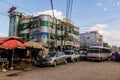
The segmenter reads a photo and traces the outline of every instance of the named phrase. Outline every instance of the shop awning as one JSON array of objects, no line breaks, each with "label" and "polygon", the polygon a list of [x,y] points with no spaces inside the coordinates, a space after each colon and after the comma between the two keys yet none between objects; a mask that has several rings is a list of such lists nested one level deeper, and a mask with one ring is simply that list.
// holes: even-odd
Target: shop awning
[{"label": "shop awning", "polygon": [[21,49],[25,49],[25,45],[21,42],[17,40],[9,40],[5,41],[2,43],[0,45],[1,48],[10,49],[20,48]]},{"label": "shop awning", "polygon": [[48,47],[47,44],[46,44],[42,42],[40,42],[28,41],[29,42],[25,42],[24,45],[27,47],[38,49],[42,49],[44,47]]}]

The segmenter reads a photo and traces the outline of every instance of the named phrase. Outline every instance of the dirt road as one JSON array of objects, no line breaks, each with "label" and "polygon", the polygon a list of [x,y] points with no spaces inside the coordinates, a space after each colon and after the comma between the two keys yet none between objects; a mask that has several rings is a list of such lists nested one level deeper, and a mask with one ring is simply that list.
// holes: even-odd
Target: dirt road
[{"label": "dirt road", "polygon": [[[52,67],[36,68],[35,69],[28,71],[22,71],[18,72],[18,74],[14,76],[8,76],[6,77],[10,79],[8,80],[120,80],[120,63],[107,61],[101,62],[93,62],[85,61],[82,61],[74,63],[69,63],[65,65],[59,65],[56,67]],[[2,80],[6,80],[8,79],[4,79]]]}]

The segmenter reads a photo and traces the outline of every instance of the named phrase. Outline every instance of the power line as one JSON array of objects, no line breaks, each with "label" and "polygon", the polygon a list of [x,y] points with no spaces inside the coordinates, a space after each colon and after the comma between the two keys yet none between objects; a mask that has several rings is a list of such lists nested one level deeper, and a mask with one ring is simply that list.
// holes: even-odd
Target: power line
[{"label": "power line", "polygon": [[3,13],[0,13],[0,15],[7,17],[8,17],[8,15]]},{"label": "power line", "polygon": [[[117,14],[115,13],[119,13],[120,11],[114,12],[113,10],[112,12],[108,12],[103,14],[104,13],[95,14],[95,15],[83,15],[85,16],[87,16],[87,18],[91,19],[91,17],[97,17],[95,18],[100,17],[100,18],[103,17],[103,18],[107,16],[112,16]],[[73,17],[77,17],[77,18],[82,16],[84,16],[82,15],[77,15]]]},{"label": "power line", "polygon": [[70,13],[70,21],[71,19],[72,10],[73,0],[71,0],[71,4]]},{"label": "power line", "polygon": [[66,17],[67,19],[71,19],[72,8],[73,4],[73,0],[67,0],[66,9]]},{"label": "power line", "polygon": [[[74,17],[78,17],[77,18],[81,16],[94,17],[104,17],[110,15],[110,16],[113,15],[117,15],[114,13],[119,13],[120,11],[119,10],[120,8],[118,6],[117,8],[115,7],[109,7],[111,8],[116,8],[114,9],[109,9],[105,11],[100,11],[100,9],[98,13],[97,10],[91,11],[87,11],[84,13],[80,12],[80,14],[78,15],[74,15]],[[116,10],[116,11],[115,12],[115,10]],[[75,13],[74,12],[74,14],[75,14]],[[90,19],[90,18],[89,17],[89,19]]]},{"label": "power line", "polygon": [[71,1],[67,0],[67,3],[66,6],[67,4],[66,9],[66,18],[68,18],[69,7],[67,6],[69,6],[69,2]]},{"label": "power line", "polygon": [[[95,21],[95,23],[90,23],[90,24],[87,24],[88,26],[92,24],[96,24],[97,22],[102,22],[102,23],[110,23],[119,20],[120,16],[117,16],[114,14],[112,16],[114,15],[115,17],[111,17],[112,18],[108,17],[108,14],[106,14],[104,16],[101,15],[101,17],[96,17],[94,16],[94,18],[88,18],[89,16],[87,16],[87,20],[94,20]],[[103,20],[101,21],[101,19]],[[96,21],[98,21],[96,22]],[[92,16],[91,16],[92,17]]]},{"label": "power line", "polygon": [[113,22],[119,20],[120,20],[120,15],[119,17],[115,17],[108,19],[98,22],[91,23],[89,24],[83,25],[83,27],[90,27],[88,26],[93,25],[99,23],[104,23],[104,24]]},{"label": "power line", "polygon": [[67,0],[66,9],[66,18],[68,18],[69,12],[69,10],[70,0]]},{"label": "power line", "polygon": [[54,19],[54,13],[53,2],[54,1],[50,0],[51,6],[53,17]]},{"label": "power line", "polygon": [[[87,14],[91,14],[91,12],[96,13],[98,13],[109,11],[113,12],[113,10],[119,10],[120,8],[120,7],[115,7],[117,6],[113,7],[110,6],[109,8],[108,6],[106,11],[105,10],[99,11],[101,10],[97,11],[99,12],[95,11],[99,9],[92,9],[89,8],[88,10],[84,11],[80,11],[80,13],[84,14],[82,15]],[[77,9],[80,10],[81,10],[81,9]],[[83,10],[84,9],[82,9],[82,10]]]},{"label": "power line", "polygon": [[[17,8],[19,8],[23,10],[28,11],[33,13],[34,12],[28,9],[22,8],[24,7],[17,6]],[[13,6],[14,4],[11,3],[3,0],[0,0],[2,2],[6,4],[11,5]],[[16,6],[17,5],[15,5],[15,6]]]},{"label": "power line", "polygon": [[0,12],[6,12],[7,14],[7,8],[5,9],[6,8],[2,9],[4,8],[0,8]]}]

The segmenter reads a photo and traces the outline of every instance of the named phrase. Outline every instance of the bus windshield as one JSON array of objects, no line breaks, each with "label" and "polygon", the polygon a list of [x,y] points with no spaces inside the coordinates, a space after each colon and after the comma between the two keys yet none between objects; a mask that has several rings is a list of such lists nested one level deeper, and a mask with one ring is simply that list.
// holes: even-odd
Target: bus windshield
[{"label": "bus windshield", "polygon": [[95,48],[93,47],[88,49],[88,53],[110,53],[111,52],[110,49],[104,48]]},{"label": "bus windshield", "polygon": [[89,48],[88,51],[88,53],[100,53],[100,52],[99,48]]}]

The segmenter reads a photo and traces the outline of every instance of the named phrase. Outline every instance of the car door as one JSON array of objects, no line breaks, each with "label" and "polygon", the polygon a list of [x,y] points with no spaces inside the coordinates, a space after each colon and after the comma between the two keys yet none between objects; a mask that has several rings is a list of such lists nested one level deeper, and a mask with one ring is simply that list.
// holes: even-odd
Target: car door
[{"label": "car door", "polygon": [[56,57],[57,63],[61,63],[61,53],[59,52],[57,52]]},{"label": "car door", "polygon": [[74,51],[72,51],[73,60],[74,59],[76,59],[76,55]]},{"label": "car door", "polygon": [[64,53],[65,52],[61,52],[61,62],[64,62],[66,58],[66,57]]},{"label": "car door", "polygon": [[79,57],[78,51],[73,51],[75,52],[75,56],[77,60]]},{"label": "car door", "polygon": [[59,53],[60,57],[60,63],[64,62],[64,59],[63,52],[61,52]]}]

